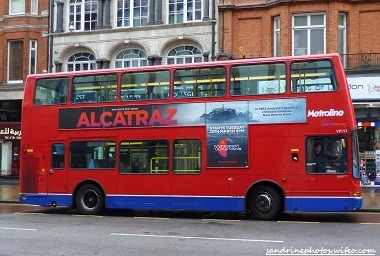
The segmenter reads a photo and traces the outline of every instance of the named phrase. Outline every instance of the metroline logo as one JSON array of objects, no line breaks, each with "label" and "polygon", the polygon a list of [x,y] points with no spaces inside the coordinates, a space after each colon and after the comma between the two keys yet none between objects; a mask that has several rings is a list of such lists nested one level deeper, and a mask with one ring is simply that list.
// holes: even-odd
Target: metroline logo
[{"label": "metroline logo", "polygon": [[223,138],[217,143],[219,144],[215,145],[214,146],[215,151],[217,151],[219,155],[223,157],[227,157],[228,151],[237,151],[241,150],[240,145],[238,144],[231,144],[235,142],[231,139],[227,138]]},{"label": "metroline logo", "polygon": [[336,117],[334,116],[340,117],[344,115],[344,111],[343,110],[339,110],[331,109],[329,110],[309,110],[308,113],[308,117]]}]

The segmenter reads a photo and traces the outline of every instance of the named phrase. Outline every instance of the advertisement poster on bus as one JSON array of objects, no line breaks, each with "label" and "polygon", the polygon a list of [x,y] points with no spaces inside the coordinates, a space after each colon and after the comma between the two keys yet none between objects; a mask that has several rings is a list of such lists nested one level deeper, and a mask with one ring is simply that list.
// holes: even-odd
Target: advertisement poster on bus
[{"label": "advertisement poster on bus", "polygon": [[207,167],[248,167],[248,123],[251,119],[251,115],[248,111],[248,106],[247,102],[244,101],[240,102],[207,103],[206,108],[206,112],[203,116],[207,130]]}]

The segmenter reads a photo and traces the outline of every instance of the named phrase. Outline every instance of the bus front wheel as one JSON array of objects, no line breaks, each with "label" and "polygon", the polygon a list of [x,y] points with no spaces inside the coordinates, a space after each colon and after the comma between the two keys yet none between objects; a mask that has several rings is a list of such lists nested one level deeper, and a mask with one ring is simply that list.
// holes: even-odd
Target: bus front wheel
[{"label": "bus front wheel", "polygon": [[282,207],[281,208],[282,203],[280,197],[276,191],[272,187],[266,186],[260,186],[254,190],[250,198],[249,205],[250,214],[251,214],[253,218],[261,220],[274,220],[280,215]]},{"label": "bus front wheel", "polygon": [[96,186],[91,184],[87,184],[87,185],[82,186],[78,191],[75,198],[76,202],[76,206],[78,210],[81,214],[90,215],[95,215],[99,213],[103,208],[104,204],[104,197],[102,191]]}]

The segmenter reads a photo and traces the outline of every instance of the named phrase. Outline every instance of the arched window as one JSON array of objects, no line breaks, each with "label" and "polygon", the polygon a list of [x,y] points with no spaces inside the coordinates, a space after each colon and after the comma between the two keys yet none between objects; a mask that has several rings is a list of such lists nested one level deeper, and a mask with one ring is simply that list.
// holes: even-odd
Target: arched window
[{"label": "arched window", "polygon": [[116,56],[115,61],[115,68],[133,67],[146,66],[147,66],[148,63],[146,54],[142,51],[138,49],[128,49],[121,52]]},{"label": "arched window", "polygon": [[191,63],[195,63],[202,62],[203,58],[203,56],[201,52],[197,47],[188,45],[182,45],[184,46],[179,46],[174,48],[168,53],[167,58],[167,64],[172,64]]},{"label": "arched window", "polygon": [[81,53],[76,53],[70,56],[67,62],[67,71],[72,71],[91,70],[95,70],[96,68],[96,60],[94,55],[90,53],[86,52],[79,52]]}]

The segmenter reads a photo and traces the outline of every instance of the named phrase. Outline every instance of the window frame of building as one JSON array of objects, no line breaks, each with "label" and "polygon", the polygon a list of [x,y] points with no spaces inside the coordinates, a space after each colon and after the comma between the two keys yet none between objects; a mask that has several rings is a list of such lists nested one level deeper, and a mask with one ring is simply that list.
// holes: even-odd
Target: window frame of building
[{"label": "window frame of building", "polygon": [[38,45],[37,44],[37,40],[30,40],[29,57],[29,74],[36,74],[37,72],[37,52],[38,52],[37,49]]},{"label": "window frame of building", "polygon": [[[168,53],[166,57],[166,64],[170,65],[171,64],[193,63],[195,63],[203,62],[203,56],[202,51],[198,47],[191,45],[179,45],[177,46],[172,48]],[[185,52],[191,53],[193,54],[182,54]],[[178,60],[182,60],[183,61],[178,61]]]},{"label": "window frame of building", "polygon": [[343,64],[346,68],[346,58],[345,54],[347,53],[346,51],[347,44],[346,46],[347,40],[346,34],[347,30],[347,15],[348,14],[340,12],[338,18],[338,46],[339,54],[341,54],[343,63]]},{"label": "window frame of building", "polygon": [[37,16],[38,12],[38,0],[31,0],[31,8],[30,10],[31,14],[36,14]]},{"label": "window frame of building", "polygon": [[[313,54],[326,53],[326,13],[304,13],[302,14],[294,14],[292,17],[292,55],[294,56],[309,55]],[[317,41],[313,36],[312,32],[316,32],[319,30],[323,30],[323,44],[322,49],[312,50],[313,44],[317,45],[316,43]],[[297,42],[296,37],[296,32],[307,32],[302,36],[305,36],[306,42],[305,48],[296,47]],[[312,24],[316,22],[315,21],[314,17],[321,16],[322,14],[323,18],[323,24]],[[295,20],[302,17],[306,18],[306,24],[298,25],[294,23],[299,22]],[[299,34],[298,38],[301,38],[302,34]],[[318,35],[314,37],[317,38],[321,38]]]},{"label": "window frame of building", "polygon": [[[98,0],[89,0],[85,1],[81,0],[70,0],[68,11],[68,15],[69,25],[73,25],[75,31],[89,31],[96,30],[97,26],[98,6]],[[79,16],[79,20],[77,19]]]},{"label": "window frame of building", "polygon": [[[167,13],[168,24],[177,24],[191,22],[201,21],[203,16],[203,1],[201,0],[169,0],[168,2]],[[193,8],[188,8],[191,6]]]},{"label": "window frame of building", "polygon": [[[136,27],[143,26],[147,25],[149,8],[148,5],[148,0],[138,0],[138,6],[134,6],[136,1],[122,0],[118,0],[116,3],[116,16],[115,14],[116,20],[116,27]],[[129,4],[131,6],[125,6]]]},{"label": "window frame of building", "polygon": [[[20,39],[16,40],[9,40],[8,43],[7,62],[8,60],[7,66],[8,64],[7,75],[7,81],[10,83],[19,83],[23,82],[23,66],[24,40]],[[21,42],[21,46],[17,47],[16,49],[12,51],[11,46],[12,48],[11,44],[17,42]],[[13,67],[12,63],[16,63],[16,65],[19,64],[19,66]],[[14,51],[18,53],[16,54],[12,54],[10,53]],[[17,79],[13,79],[14,73],[16,77],[17,75]],[[17,58],[14,57],[17,56]]]},{"label": "window frame of building", "polygon": [[122,51],[121,51],[116,55],[114,63],[115,68],[119,68],[134,67],[146,66],[148,65],[148,61],[147,56],[145,52],[139,49],[133,48],[129,48],[131,49],[126,49]]},{"label": "window frame of building", "polygon": [[[92,70],[96,70],[97,69],[95,56],[92,53],[88,52],[78,52],[69,56],[67,60],[66,70],[71,72],[72,71]],[[79,69],[76,69],[77,65],[79,65]],[[75,58],[74,60],[70,60],[71,58]],[[85,66],[86,64],[88,68],[84,68]],[[83,59],[87,57],[87,60]],[[73,67],[72,69],[69,67]],[[77,60],[80,59],[82,60]]]},{"label": "window frame of building", "polygon": [[25,14],[25,0],[10,0],[9,3],[9,14],[12,15]]},{"label": "window frame of building", "polygon": [[280,16],[277,16],[273,18],[273,55],[274,57],[278,57],[281,56],[281,44],[280,34],[281,36],[280,29],[280,24],[281,26],[280,20]]}]

